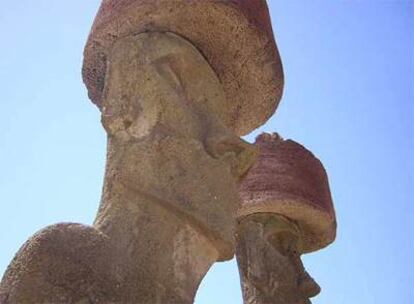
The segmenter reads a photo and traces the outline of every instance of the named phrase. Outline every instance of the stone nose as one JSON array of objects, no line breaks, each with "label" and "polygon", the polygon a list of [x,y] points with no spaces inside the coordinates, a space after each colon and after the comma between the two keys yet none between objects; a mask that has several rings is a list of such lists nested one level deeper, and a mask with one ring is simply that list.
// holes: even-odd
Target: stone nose
[{"label": "stone nose", "polygon": [[229,162],[235,175],[240,179],[247,172],[254,163],[258,155],[258,149],[253,145],[245,141],[225,128],[216,128],[214,132],[210,132],[205,140],[206,151],[213,157],[219,159]]},{"label": "stone nose", "polygon": [[321,289],[320,287],[312,277],[305,271],[299,279],[299,288],[302,294],[307,297],[310,298],[317,296],[320,293]]}]

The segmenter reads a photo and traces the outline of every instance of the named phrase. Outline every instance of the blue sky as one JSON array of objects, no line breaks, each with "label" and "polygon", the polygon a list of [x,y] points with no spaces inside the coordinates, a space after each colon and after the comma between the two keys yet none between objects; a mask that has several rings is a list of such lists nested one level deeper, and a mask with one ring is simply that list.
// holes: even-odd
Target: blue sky
[{"label": "blue sky", "polygon": [[[250,142],[259,131],[278,132],[303,144],[321,159],[328,172],[339,224],[337,241],[327,249],[304,257],[307,268],[324,289],[313,303],[410,304],[414,302],[414,263],[411,256],[414,251],[414,209],[413,205],[414,189],[414,109],[414,1],[326,0],[269,0],[274,30],[282,57],[286,76],[285,94],[277,112],[261,129],[246,137]],[[25,240],[36,231],[47,225],[63,221],[92,223],[99,202],[105,161],[105,134],[99,123],[99,112],[88,100],[81,78],[82,50],[99,3],[99,0],[81,1],[21,0],[4,2],[0,9],[0,25],[2,32],[0,47],[0,103],[3,114],[0,122],[0,274],[4,271],[14,254]],[[242,303],[235,261],[215,265],[204,280],[197,296],[196,304]]]}]

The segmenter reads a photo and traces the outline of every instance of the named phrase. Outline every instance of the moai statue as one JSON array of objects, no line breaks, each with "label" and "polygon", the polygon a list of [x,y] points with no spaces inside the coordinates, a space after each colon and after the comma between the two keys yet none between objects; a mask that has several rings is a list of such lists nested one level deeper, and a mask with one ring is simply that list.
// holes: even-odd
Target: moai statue
[{"label": "moai statue", "polygon": [[312,252],[325,247],[334,241],[336,233],[336,221],[326,173],[321,163],[313,154],[297,143],[291,140],[284,140],[277,134],[265,134],[258,136],[255,143],[260,151],[258,159],[243,181],[241,188],[241,205],[238,212],[237,244],[236,254],[240,272],[244,303],[249,304],[303,304],[310,303],[309,299],[320,292],[320,288],[304,269],[300,256],[304,253]]},{"label": "moai statue", "polygon": [[257,154],[256,149],[239,138],[261,125],[274,113],[282,93],[283,79],[281,64],[274,40],[265,0],[199,0],[103,0],[84,51],[83,76],[91,99],[102,111],[102,123],[108,135],[107,162],[101,204],[93,226],[70,223],[55,224],[38,232],[23,245],[9,266],[0,285],[0,303],[126,303],[155,304],[192,303],[200,281],[214,262],[232,259],[234,252],[235,216],[239,201],[238,190],[239,180],[253,164]]}]

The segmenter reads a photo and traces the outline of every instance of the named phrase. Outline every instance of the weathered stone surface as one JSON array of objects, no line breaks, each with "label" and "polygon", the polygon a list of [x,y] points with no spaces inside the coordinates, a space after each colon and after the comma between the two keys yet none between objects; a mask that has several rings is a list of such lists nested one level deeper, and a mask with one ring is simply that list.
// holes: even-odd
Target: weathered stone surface
[{"label": "weathered stone surface", "polygon": [[304,269],[300,256],[303,249],[301,229],[293,222],[282,216],[272,213],[261,213],[247,216],[239,222],[236,235],[237,243],[236,255],[240,273],[244,304],[310,304],[309,298],[315,296],[320,292],[320,288]]},{"label": "weathered stone surface", "polygon": [[266,0],[129,0],[105,0],[100,7],[84,52],[83,78],[93,102],[101,107],[109,54],[114,44],[119,38],[144,32],[173,32],[187,39],[202,53],[214,70],[223,86],[226,96],[225,105],[222,109],[225,124],[239,135],[244,135],[263,124],[274,112],[282,95],[283,85],[283,73],[280,59],[274,39]]},{"label": "weathered stone surface", "polygon": [[102,99],[102,122],[108,134],[108,154],[103,193],[100,207],[93,227],[76,224],[60,224],[46,228],[30,239],[17,254],[8,269],[0,285],[1,304],[24,303],[143,303],[154,304],[177,303],[192,303],[199,283],[214,262],[231,258],[234,253],[235,215],[238,204],[238,181],[255,161],[256,149],[236,136],[220,119],[220,113],[227,110],[223,87],[209,64],[193,45],[176,35],[169,33],[145,33],[118,39],[108,55],[108,65]]},{"label": "weathered stone surface", "polygon": [[108,171],[122,171],[126,183],[131,189],[149,194],[174,212],[186,217],[201,229],[206,231],[216,245],[223,259],[231,258],[233,254],[234,215],[238,206],[238,178],[248,170],[256,156],[256,148],[245,142],[224,126],[220,118],[225,102],[225,96],[221,85],[214,72],[198,51],[187,41],[172,33],[145,33],[118,40],[112,51],[102,110],[102,122],[110,137],[108,156]]},{"label": "weathered stone surface", "polygon": [[0,284],[0,304],[55,303],[112,303],[116,298],[120,283],[117,279],[116,264],[111,261],[113,255],[113,248],[108,236],[92,227],[70,223],[63,223],[44,228],[29,239],[18,252],[8,268]]},{"label": "weathered stone surface", "polygon": [[241,189],[241,205],[238,212],[239,218],[256,213],[273,213],[282,215],[298,223],[304,234],[304,252],[311,252],[322,248],[334,241],[336,233],[336,225],[335,214],[330,192],[326,173],[321,163],[314,155],[299,144],[291,140],[284,140],[276,134],[262,134],[255,141],[260,150],[259,159],[249,172],[243,181]]}]

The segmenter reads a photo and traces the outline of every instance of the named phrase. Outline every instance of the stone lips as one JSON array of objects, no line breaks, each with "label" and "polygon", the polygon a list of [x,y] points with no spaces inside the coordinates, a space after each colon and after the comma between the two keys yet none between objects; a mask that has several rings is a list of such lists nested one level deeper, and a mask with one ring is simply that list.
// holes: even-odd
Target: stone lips
[{"label": "stone lips", "polygon": [[304,245],[304,252],[310,252],[318,250],[328,245],[334,241],[336,234],[336,218],[326,173],[320,161],[309,151],[299,144],[291,140],[284,140],[276,134],[262,134],[255,141],[260,150],[260,154],[258,159],[243,181],[241,187],[241,205],[238,212],[239,219],[251,214],[260,213],[277,213],[295,221],[302,228]]},{"label": "stone lips", "polygon": [[282,66],[274,38],[266,0],[103,0],[96,17],[84,51],[83,78],[92,101],[100,108],[106,72],[107,56],[115,41],[120,37],[151,31],[173,32],[189,40],[205,57],[217,74],[224,88],[228,102],[228,114],[224,123],[239,135],[245,135],[266,122],[276,109],[283,91],[283,73]]}]

